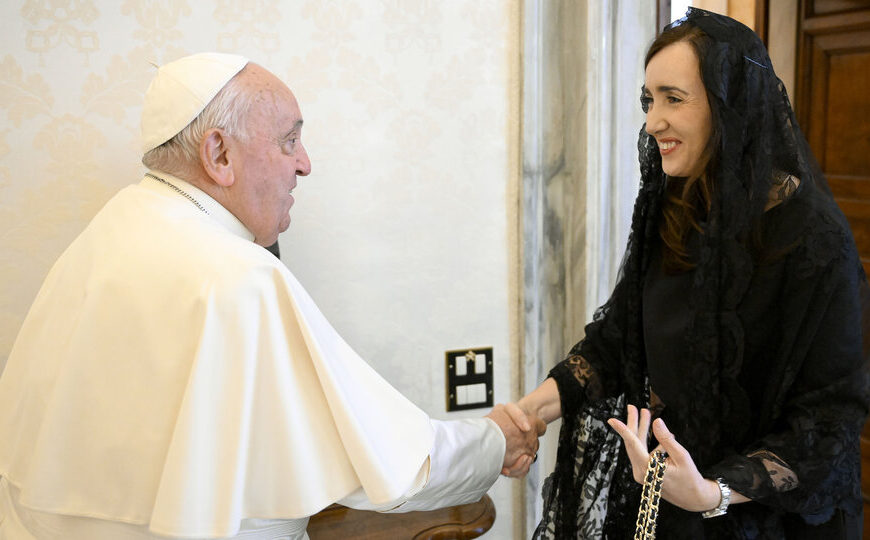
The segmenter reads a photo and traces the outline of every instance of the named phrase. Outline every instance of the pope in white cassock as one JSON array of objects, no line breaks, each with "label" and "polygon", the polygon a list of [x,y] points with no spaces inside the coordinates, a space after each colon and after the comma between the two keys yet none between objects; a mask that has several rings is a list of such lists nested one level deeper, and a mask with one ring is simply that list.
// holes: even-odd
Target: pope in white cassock
[{"label": "pope in white cassock", "polygon": [[238,56],[203,52],[160,67],[145,96],[142,124],[145,178],[114,196],[52,267],[18,335],[0,382],[0,539],[115,539],[189,538],[304,539],[308,517],[332,503],[384,511],[410,511],[479,500],[500,474],[521,475],[527,471],[543,424],[511,407],[498,406],[485,418],[454,421],[432,420],[382,379],[337,334],[287,268],[266,249],[288,225],[297,177],[310,173],[310,162],[301,141],[302,117],[292,92],[267,70]]}]

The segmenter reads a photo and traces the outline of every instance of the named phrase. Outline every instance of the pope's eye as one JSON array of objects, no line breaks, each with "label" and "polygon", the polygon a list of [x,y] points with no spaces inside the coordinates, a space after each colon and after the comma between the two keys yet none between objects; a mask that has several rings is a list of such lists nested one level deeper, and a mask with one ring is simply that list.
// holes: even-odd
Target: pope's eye
[{"label": "pope's eye", "polygon": [[292,154],[295,152],[297,141],[298,143],[298,138],[293,137],[284,140],[281,144],[281,148],[284,153],[288,154]]}]

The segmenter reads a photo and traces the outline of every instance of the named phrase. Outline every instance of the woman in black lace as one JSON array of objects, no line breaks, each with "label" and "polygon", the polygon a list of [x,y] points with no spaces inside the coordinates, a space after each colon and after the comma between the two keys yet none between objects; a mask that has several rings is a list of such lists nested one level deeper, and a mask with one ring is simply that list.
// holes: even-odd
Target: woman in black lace
[{"label": "woman in black lace", "polygon": [[[860,538],[861,512],[859,435],[870,401],[867,371],[868,347],[867,284],[847,222],[838,208],[796,122],[782,83],[775,75],[763,44],[751,30],[730,18],[691,8],[686,17],[668,26],[647,52],[642,104],[648,116],[639,140],[642,181],[625,258],[614,293],[586,328],[585,335],[540,387],[519,401],[520,407],[549,421],[563,417],[556,469],[544,485],[544,516],[535,538],[629,538],[633,535],[648,452],[657,447],[668,453],[657,532],[661,538]],[[714,512],[730,486],[730,507]]]}]

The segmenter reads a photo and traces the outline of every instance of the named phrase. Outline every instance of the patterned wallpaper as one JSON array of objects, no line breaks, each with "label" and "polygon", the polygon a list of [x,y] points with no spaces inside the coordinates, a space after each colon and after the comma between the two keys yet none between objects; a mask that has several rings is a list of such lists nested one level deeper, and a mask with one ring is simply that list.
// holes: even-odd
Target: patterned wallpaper
[{"label": "patterned wallpaper", "polygon": [[[283,258],[345,338],[389,380],[435,417],[450,417],[444,410],[444,350],[478,346],[494,346],[496,401],[508,400],[516,384],[517,330],[517,218],[520,34],[520,0],[273,0],[196,2],[192,0],[6,0],[0,4],[0,195],[0,369],[27,310],[51,264],[110,196],[141,176],[138,125],[142,95],[157,65],[195,51],[213,50],[245,54],[285,80],[299,99],[305,120],[304,140],[312,161],[313,175],[300,181],[290,229],[280,239]],[[499,514],[490,538],[512,537],[511,481],[501,479],[492,492]]]}]

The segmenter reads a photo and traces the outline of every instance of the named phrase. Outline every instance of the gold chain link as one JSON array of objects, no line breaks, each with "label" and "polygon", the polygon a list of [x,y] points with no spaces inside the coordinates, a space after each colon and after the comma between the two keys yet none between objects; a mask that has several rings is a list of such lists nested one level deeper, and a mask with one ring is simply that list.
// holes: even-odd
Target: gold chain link
[{"label": "gold chain link", "polygon": [[663,479],[666,467],[666,455],[660,451],[655,451],[650,454],[649,462],[644,481],[642,494],[636,524],[636,529],[634,540],[654,540],[656,524],[659,508]]}]

